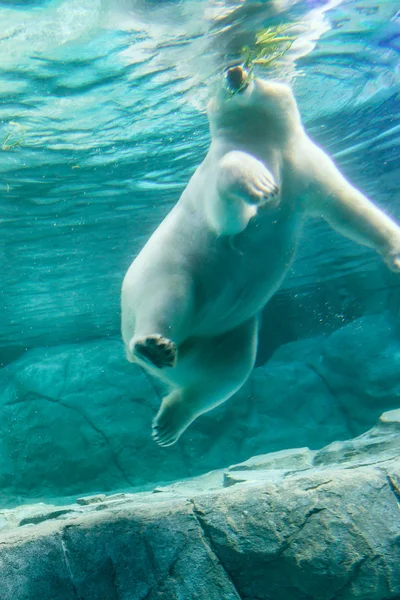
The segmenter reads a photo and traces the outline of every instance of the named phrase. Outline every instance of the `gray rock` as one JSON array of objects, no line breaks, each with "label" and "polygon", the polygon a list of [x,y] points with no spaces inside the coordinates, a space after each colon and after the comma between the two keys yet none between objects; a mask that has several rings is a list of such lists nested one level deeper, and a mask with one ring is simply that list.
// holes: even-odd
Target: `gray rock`
[{"label": "gray rock", "polygon": [[224,487],[230,487],[239,483],[272,482],[277,482],[282,481],[288,472],[284,470],[276,469],[264,469],[260,470],[259,469],[250,472],[247,470],[242,471],[238,470],[225,472],[223,483]]},{"label": "gray rock", "polygon": [[[8,525],[3,529],[0,550],[1,600],[182,600],[398,600],[400,593],[400,460],[398,450],[400,410],[383,415],[375,429],[352,441],[352,454],[347,443],[336,443],[334,456],[327,447],[314,455],[328,457],[324,464],[306,466],[307,449],[253,458],[246,462],[246,470],[238,470],[242,465],[160,489],[159,493],[115,494],[84,506],[74,505],[59,507],[40,505],[1,511],[0,516]],[[27,515],[41,514],[41,520],[20,525]],[[238,479],[233,487],[224,488],[223,475]],[[275,468],[279,461],[287,466],[287,471]]]},{"label": "gray rock", "polygon": [[294,449],[284,450],[263,455],[255,456],[240,464],[231,466],[228,470],[233,471],[240,471],[264,469],[282,469],[286,468],[292,470],[299,470],[303,468],[310,468],[312,465],[312,461],[314,453],[307,448]]},{"label": "gray rock", "polygon": [[383,414],[380,418],[377,426],[368,432],[354,439],[343,442],[335,442],[320,450],[314,453],[313,464],[323,466],[344,463],[348,465],[373,464],[395,459],[400,456],[400,408]]},{"label": "gray rock", "polygon": [[103,494],[96,494],[98,495],[94,495],[77,498],[76,503],[83,506],[91,504],[96,504],[104,501],[107,495]]},{"label": "gray rock", "polygon": [[398,376],[400,369],[400,334],[397,322],[383,314],[364,317],[335,332],[327,338],[321,350],[321,360],[313,363],[313,367],[331,392],[346,418],[351,437],[358,435],[370,427],[379,417],[382,411],[398,408],[400,404],[400,380]]}]

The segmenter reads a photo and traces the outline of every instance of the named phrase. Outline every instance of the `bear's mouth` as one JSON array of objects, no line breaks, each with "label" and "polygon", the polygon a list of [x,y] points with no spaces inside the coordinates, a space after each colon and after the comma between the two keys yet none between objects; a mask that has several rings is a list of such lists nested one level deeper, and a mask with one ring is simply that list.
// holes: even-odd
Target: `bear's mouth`
[{"label": "bear's mouth", "polygon": [[248,71],[241,65],[237,65],[227,69],[225,72],[225,84],[228,90],[232,94],[241,93],[246,89],[249,84],[250,80],[250,75]]}]

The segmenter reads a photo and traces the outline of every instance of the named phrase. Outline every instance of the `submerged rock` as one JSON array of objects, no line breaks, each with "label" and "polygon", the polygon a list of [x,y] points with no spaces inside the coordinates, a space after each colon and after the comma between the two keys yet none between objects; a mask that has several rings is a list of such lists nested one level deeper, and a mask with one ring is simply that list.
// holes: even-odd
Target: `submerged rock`
[{"label": "submerged rock", "polygon": [[[254,370],[248,383],[227,403],[196,420],[176,446],[165,449],[158,447],[151,439],[151,422],[160,404],[160,392],[138,367],[126,362],[120,339],[93,340],[86,343],[33,349],[0,371],[0,507],[37,499],[96,494],[100,491],[124,490],[194,476],[235,462],[240,464],[250,456],[297,447],[318,448],[336,440],[352,438],[371,427],[381,412],[400,406],[399,366],[400,337],[393,324],[385,315],[362,318],[326,337],[321,336],[287,344],[279,349],[267,364]],[[287,469],[282,454],[280,468]],[[236,480],[239,476],[231,474],[228,478]]]},{"label": "submerged rock", "polygon": [[[40,505],[1,511],[2,541],[0,548],[1,600],[112,600],[116,599],[253,600],[398,600],[400,593],[400,410],[383,414],[376,428],[350,442],[337,443],[319,451],[299,450],[255,457],[240,465],[155,490],[156,494],[149,492],[96,497],[96,502],[59,507]],[[243,478],[225,488],[227,477],[236,477],[240,473]]]}]

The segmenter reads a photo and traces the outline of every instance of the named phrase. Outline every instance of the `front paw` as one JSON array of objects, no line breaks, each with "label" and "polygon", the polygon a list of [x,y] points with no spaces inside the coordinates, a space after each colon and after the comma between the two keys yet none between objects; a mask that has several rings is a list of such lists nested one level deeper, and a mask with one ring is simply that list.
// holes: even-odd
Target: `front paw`
[{"label": "front paw", "polygon": [[279,203],[280,197],[280,191],[273,176],[263,163],[254,159],[246,172],[246,177],[243,182],[243,194],[242,199],[247,203],[259,207],[276,208]]},{"label": "front paw", "polygon": [[217,189],[220,197],[242,201],[251,206],[260,207],[277,208],[280,198],[280,191],[274,177],[265,164],[253,156],[241,151],[231,151],[220,160],[218,168],[217,185]]},{"label": "front paw", "polygon": [[263,177],[258,180],[250,183],[249,186],[247,201],[250,204],[261,207],[265,207],[273,209],[278,206],[280,198],[280,191],[277,185],[266,178]]}]

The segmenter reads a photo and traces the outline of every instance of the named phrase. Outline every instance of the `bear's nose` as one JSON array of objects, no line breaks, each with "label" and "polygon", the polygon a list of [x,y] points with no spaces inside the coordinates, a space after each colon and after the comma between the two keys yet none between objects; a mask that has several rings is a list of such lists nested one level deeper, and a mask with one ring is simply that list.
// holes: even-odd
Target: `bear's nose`
[{"label": "bear's nose", "polygon": [[227,69],[226,74],[226,79],[227,85],[232,92],[237,92],[243,90],[246,86],[246,82],[248,75],[246,71],[242,66],[238,65]]}]

